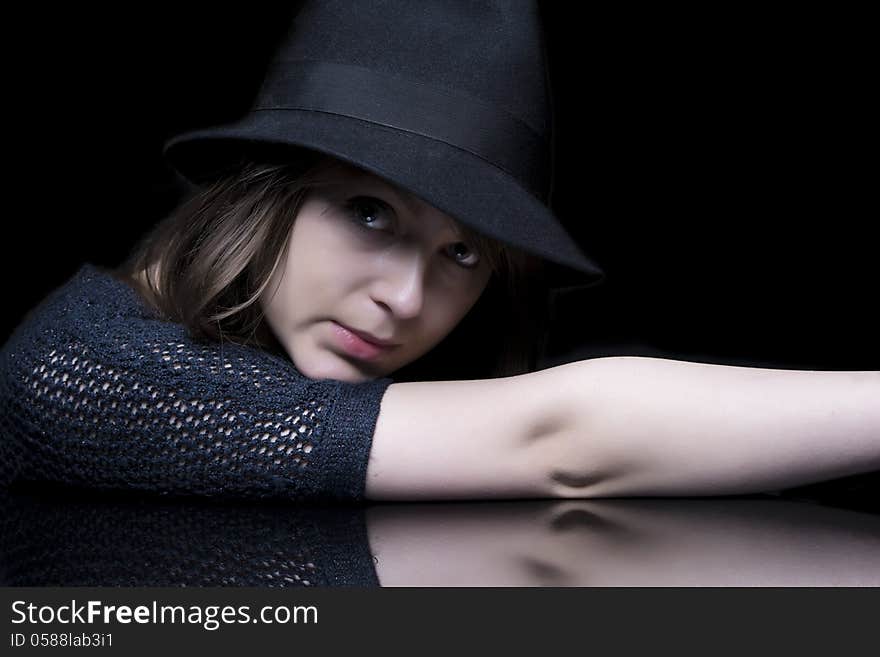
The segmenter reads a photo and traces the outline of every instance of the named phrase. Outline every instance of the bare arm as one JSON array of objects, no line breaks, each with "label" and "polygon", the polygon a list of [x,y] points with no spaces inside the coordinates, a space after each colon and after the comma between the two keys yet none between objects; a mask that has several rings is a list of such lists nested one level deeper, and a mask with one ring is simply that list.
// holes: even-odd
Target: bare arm
[{"label": "bare arm", "polygon": [[736,367],[643,357],[609,357],[575,362],[521,376],[490,380],[393,384],[386,391],[374,436],[366,484],[366,497],[378,500],[465,499],[533,497],[585,497],[737,494],[773,490],[880,468],[880,372],[823,372]]},{"label": "bare arm", "polygon": [[555,385],[564,379],[565,365],[547,370],[514,377],[463,381],[396,383],[389,386],[384,395],[373,438],[366,478],[366,497],[375,500],[415,500],[549,497],[552,493],[549,484],[550,461],[538,461],[528,446],[541,437],[553,434],[563,426],[562,415],[569,407],[556,392]]},{"label": "bare arm", "polygon": [[569,370],[572,412],[567,430],[547,440],[561,457],[551,477],[556,483],[555,496],[578,497],[742,494],[768,491],[880,469],[880,372],[784,370],[728,366],[643,357],[614,357],[582,361],[582,371]]}]

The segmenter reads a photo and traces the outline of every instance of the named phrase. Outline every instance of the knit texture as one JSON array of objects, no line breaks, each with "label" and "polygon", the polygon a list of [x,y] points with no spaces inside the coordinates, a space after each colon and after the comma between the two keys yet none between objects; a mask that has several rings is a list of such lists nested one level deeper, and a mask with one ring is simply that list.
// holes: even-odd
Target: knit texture
[{"label": "knit texture", "polygon": [[101,268],[87,263],[24,318],[0,353],[0,484],[17,481],[47,481],[99,489],[121,489],[168,494],[299,500],[362,501],[367,462],[381,400],[392,379],[386,378],[360,383],[310,379],[298,371],[291,361],[249,346],[194,341],[182,325],[159,319],[133,288]]}]

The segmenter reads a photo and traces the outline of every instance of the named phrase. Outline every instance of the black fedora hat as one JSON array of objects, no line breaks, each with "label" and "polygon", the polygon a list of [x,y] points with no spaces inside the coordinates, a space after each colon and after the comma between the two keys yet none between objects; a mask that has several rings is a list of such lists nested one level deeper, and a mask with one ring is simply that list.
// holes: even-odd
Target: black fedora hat
[{"label": "black fedora hat", "polygon": [[209,181],[251,153],[267,147],[302,148],[328,154],[386,179],[475,230],[544,259],[551,287],[589,287],[602,281],[605,273],[574,241],[549,207],[553,178],[552,105],[544,41],[538,5],[530,0],[369,0],[320,0],[304,2],[274,57],[251,111],[234,123],[188,132],[169,139],[163,153],[180,174],[197,185]]}]

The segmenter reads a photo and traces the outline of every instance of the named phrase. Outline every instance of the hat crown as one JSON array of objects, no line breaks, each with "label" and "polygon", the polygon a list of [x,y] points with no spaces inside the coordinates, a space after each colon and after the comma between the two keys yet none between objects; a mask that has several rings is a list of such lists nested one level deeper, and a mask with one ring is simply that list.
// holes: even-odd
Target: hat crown
[{"label": "hat crown", "polygon": [[523,123],[540,138],[549,139],[551,120],[545,50],[537,4],[528,0],[418,0],[373,0],[369,2],[352,2],[348,0],[318,0],[304,3],[287,35],[276,52],[265,80],[261,97],[286,84],[284,75],[292,64],[306,62],[322,62],[359,67],[455,94],[465,94]]},{"label": "hat crown", "polygon": [[291,27],[277,46],[252,110],[238,121],[177,136],[165,145],[165,154],[176,169],[193,181],[207,181],[233,169],[243,160],[292,155],[294,147],[320,152],[354,165],[390,181],[484,235],[572,269],[577,280],[599,281],[603,274],[572,239],[550,209],[554,175],[552,99],[544,34],[537,0],[307,0],[301,4]]}]

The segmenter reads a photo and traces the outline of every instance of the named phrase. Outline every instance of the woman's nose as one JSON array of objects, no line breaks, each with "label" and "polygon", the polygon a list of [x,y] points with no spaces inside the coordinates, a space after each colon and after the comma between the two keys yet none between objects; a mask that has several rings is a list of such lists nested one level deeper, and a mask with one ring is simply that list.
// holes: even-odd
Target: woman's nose
[{"label": "woman's nose", "polygon": [[410,253],[408,255],[390,259],[380,277],[375,283],[373,297],[376,302],[386,306],[399,318],[406,319],[416,317],[422,310],[424,302],[424,292],[427,264],[426,258],[422,254]]}]

